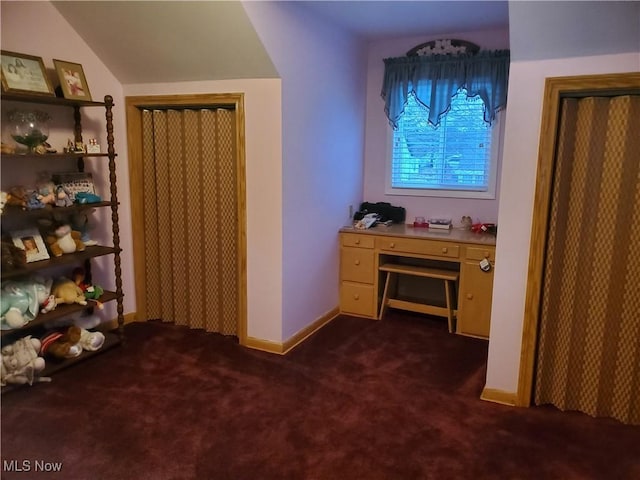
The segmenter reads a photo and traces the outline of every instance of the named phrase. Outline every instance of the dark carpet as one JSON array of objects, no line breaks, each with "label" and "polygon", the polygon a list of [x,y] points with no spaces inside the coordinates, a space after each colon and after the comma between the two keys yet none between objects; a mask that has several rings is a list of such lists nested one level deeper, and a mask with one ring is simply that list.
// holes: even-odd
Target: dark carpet
[{"label": "dark carpet", "polygon": [[[609,419],[595,419],[576,412],[563,413],[551,407],[520,409],[479,400],[485,377],[487,342],[448,334],[443,323],[421,316],[392,312],[381,322],[348,317],[337,318],[285,357],[242,348],[233,339],[155,322],[126,326],[127,343],[56,374],[52,383],[23,388],[2,396],[2,479],[122,480],[127,479],[367,479],[640,479],[640,429]],[[46,463],[62,462],[61,472],[38,472]],[[16,472],[16,465],[27,466],[29,471]]]}]

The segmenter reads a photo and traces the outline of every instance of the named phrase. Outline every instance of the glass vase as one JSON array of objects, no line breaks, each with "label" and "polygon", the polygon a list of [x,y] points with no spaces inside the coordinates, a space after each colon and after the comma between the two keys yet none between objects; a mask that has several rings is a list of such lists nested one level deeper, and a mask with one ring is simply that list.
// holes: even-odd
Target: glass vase
[{"label": "glass vase", "polygon": [[36,148],[47,140],[49,133],[49,126],[48,122],[51,116],[45,112],[34,110],[35,111],[13,110],[8,112],[9,130],[11,137],[18,143],[26,146],[30,153],[34,153]]}]

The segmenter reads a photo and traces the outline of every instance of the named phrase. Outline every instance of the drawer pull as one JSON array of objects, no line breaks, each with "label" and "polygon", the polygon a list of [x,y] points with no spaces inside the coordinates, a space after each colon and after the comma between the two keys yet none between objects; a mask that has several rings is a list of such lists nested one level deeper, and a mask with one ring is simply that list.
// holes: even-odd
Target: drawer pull
[{"label": "drawer pull", "polygon": [[354,300],[359,300],[360,297],[359,294],[354,294],[353,296]]},{"label": "drawer pull", "polygon": [[466,297],[468,300],[472,300],[473,298],[473,294],[469,293],[466,296]]},{"label": "drawer pull", "polygon": [[354,263],[356,265],[360,265],[360,260],[358,259],[356,259]]},{"label": "drawer pull", "polygon": [[442,253],[446,253],[445,254],[448,252],[448,248],[447,247],[443,247],[442,249]]},{"label": "drawer pull", "polygon": [[390,248],[395,248],[395,244],[396,243],[392,242],[389,244]]},{"label": "drawer pull", "polygon": [[489,251],[485,251],[484,253],[484,257],[488,259],[490,257],[490,253]]},{"label": "drawer pull", "polygon": [[360,239],[356,239],[354,243],[357,245],[361,244],[360,243]]}]

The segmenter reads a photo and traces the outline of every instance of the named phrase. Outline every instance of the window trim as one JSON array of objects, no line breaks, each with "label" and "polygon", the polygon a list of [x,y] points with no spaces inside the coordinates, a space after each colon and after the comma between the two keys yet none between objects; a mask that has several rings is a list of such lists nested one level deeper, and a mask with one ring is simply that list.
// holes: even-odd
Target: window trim
[{"label": "window trim", "polygon": [[391,178],[393,151],[393,128],[387,123],[387,143],[385,163],[385,194],[389,195],[455,198],[484,199],[496,199],[497,182],[498,174],[502,158],[504,123],[505,109],[496,113],[495,121],[492,127],[489,180],[487,191],[455,189],[439,189],[435,188],[431,189],[421,188],[400,188],[391,186]]}]

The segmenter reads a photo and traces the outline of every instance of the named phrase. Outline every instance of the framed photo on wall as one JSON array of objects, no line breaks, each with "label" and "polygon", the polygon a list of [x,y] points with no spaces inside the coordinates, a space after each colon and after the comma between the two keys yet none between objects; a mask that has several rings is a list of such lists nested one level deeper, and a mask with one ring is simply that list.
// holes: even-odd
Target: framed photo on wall
[{"label": "framed photo on wall", "polygon": [[79,64],[55,59],[53,61],[60,83],[60,85],[64,98],[68,99],[92,101],[88,85],[81,65]]},{"label": "framed photo on wall", "polygon": [[26,259],[27,263],[49,259],[50,257],[45,244],[37,228],[33,228],[12,232],[11,235],[14,245],[26,251]]},{"label": "framed photo on wall", "polygon": [[51,96],[55,95],[41,57],[1,50],[1,75],[2,91],[8,93],[16,93],[31,94]]}]

